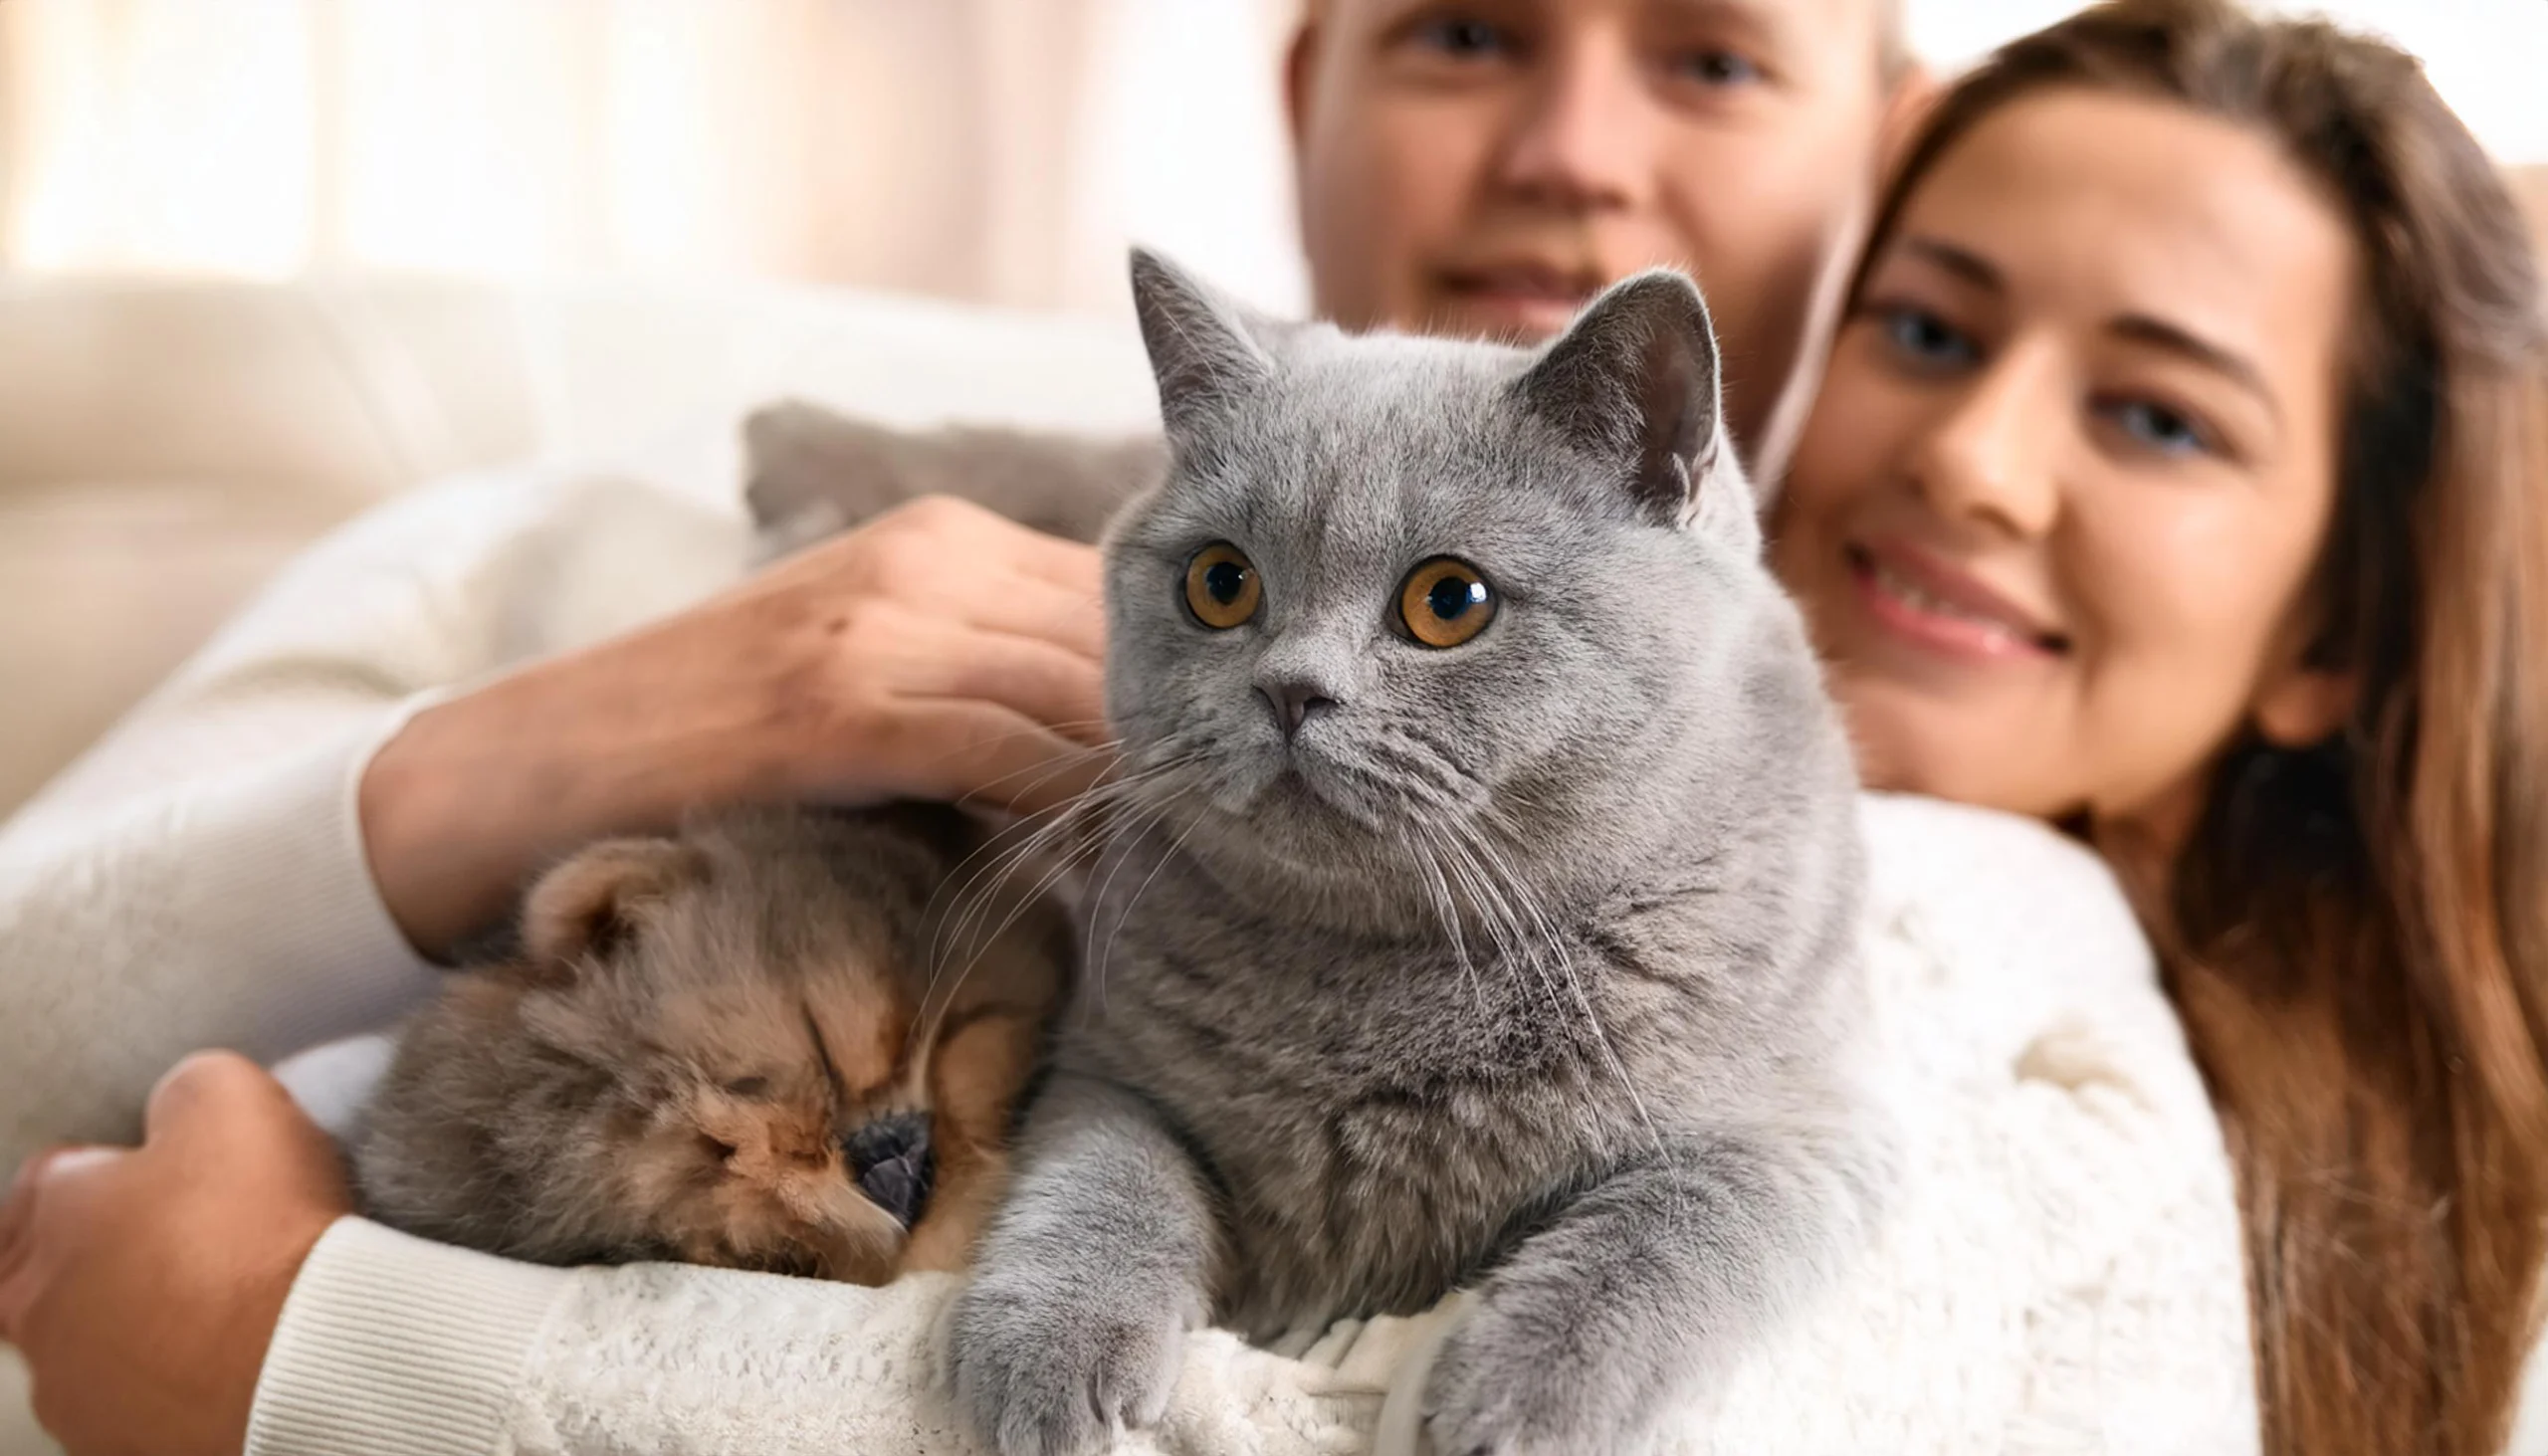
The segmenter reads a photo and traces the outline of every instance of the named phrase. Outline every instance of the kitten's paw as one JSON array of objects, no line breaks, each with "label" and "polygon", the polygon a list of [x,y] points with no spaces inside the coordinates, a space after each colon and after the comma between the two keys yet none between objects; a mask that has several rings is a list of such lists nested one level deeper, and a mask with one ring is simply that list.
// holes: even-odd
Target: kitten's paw
[{"label": "kitten's paw", "polygon": [[1186,1322],[1176,1311],[1149,1306],[1124,1294],[1090,1297],[1017,1278],[977,1277],[959,1298],[954,1319],[951,1353],[956,1400],[978,1434],[1001,1456],[1076,1456],[1102,1449],[1126,1431],[1155,1424],[1165,1414],[1176,1375]]},{"label": "kitten's paw", "polygon": [[1426,1379],[1423,1422],[1433,1456],[1577,1456],[1634,1451],[1649,1433],[1643,1411],[1627,1407],[1602,1370],[1588,1367],[1584,1353],[1483,1304],[1447,1338]]}]

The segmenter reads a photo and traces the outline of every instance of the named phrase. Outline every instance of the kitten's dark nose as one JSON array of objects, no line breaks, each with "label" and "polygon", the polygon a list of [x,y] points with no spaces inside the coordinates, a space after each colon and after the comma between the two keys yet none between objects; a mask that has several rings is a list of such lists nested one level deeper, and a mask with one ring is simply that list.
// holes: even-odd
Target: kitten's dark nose
[{"label": "kitten's dark nose", "polygon": [[1333,711],[1337,706],[1333,699],[1323,695],[1318,685],[1297,680],[1268,683],[1260,682],[1257,690],[1270,706],[1287,741],[1294,737],[1308,718],[1314,714]]},{"label": "kitten's dark nose", "polygon": [[871,1122],[843,1140],[843,1149],[850,1176],[869,1199],[908,1228],[915,1224],[926,1207],[934,1176],[934,1164],[927,1114],[905,1112]]}]

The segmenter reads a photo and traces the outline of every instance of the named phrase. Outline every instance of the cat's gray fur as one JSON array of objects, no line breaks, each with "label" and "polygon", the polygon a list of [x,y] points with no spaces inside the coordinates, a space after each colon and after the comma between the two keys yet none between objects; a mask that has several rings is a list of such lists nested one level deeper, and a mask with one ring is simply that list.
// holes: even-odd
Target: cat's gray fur
[{"label": "cat's gray fur", "polygon": [[[1173,470],[1115,520],[1108,539],[1109,701],[1132,785],[1087,910],[1090,958],[1050,1085],[1031,1109],[1014,1195],[994,1221],[951,1330],[957,1399],[1002,1453],[1083,1452],[1164,1412],[1183,1331],[1209,1318],[1269,1340],[1348,1315],[1413,1311],[1480,1279],[1483,1299],[1441,1353],[1423,1398],[1437,1452],[1588,1453],[1632,1449],[1859,1246],[1891,1179],[1884,1124],[1849,1078],[1862,994],[1855,948],[1861,871],[1849,757],[1795,609],[1764,568],[1752,496],[1720,428],[1714,340],[1698,293],[1678,275],[1644,274],[1605,293],[1564,338],[1537,352],[1278,324],[1249,316],[1153,258],[1135,258],[1135,293],[1160,381]],[[780,517],[843,491],[860,514],[932,489],[975,496],[968,456],[987,442],[993,508],[1032,498],[1038,445],[1024,436],[928,436],[883,455],[802,408],[761,421],[754,504]],[[1409,568],[1444,553],[1476,564],[1503,595],[1498,618],[1471,643],[1436,652],[1391,631],[1388,616]],[[1186,562],[1224,539],[1253,558],[1265,596],[1253,622],[1215,633],[1180,605]],[[1068,521],[1095,516],[1143,465],[1138,445],[1051,451]],[[1288,685],[1333,701],[1288,742],[1270,706]],[[826,437],[829,456],[774,445]]]}]

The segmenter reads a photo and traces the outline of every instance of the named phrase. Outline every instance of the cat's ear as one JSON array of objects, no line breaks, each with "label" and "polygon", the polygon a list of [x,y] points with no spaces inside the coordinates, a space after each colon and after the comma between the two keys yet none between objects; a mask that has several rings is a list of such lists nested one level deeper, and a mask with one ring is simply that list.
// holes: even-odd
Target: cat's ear
[{"label": "cat's ear", "polygon": [[704,872],[697,850],[669,838],[605,840],[582,850],[541,877],[526,898],[522,918],[523,967],[537,981],[563,983],[586,959],[610,956],[643,927],[646,916],[682,885]]},{"label": "cat's ear", "polygon": [[1660,269],[1637,274],[1610,287],[1590,304],[1564,334],[1549,344],[1515,387],[1523,405],[1591,454],[1617,465],[1640,510],[1660,523],[1677,523],[1689,518],[1711,473],[1734,463],[1722,431],[1719,355],[1708,311],[1697,288],[1682,274]]},{"label": "cat's ear", "polygon": [[1274,364],[1258,335],[1265,326],[1244,308],[1158,255],[1136,247],[1131,253],[1130,274],[1137,314],[1159,387],[1164,420],[1171,437],[1187,433],[1272,376]]}]

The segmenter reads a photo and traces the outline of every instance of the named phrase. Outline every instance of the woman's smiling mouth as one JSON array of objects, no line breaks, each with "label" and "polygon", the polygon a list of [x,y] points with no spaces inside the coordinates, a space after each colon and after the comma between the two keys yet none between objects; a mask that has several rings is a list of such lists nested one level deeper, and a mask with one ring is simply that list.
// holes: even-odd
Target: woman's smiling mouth
[{"label": "woman's smiling mouth", "polygon": [[2056,658],[2070,650],[2068,638],[2043,624],[2040,618],[1931,555],[1897,542],[1871,546],[1853,542],[1843,545],[1844,561],[1870,616],[1890,634],[1937,654],[1971,661],[2000,662]]}]

